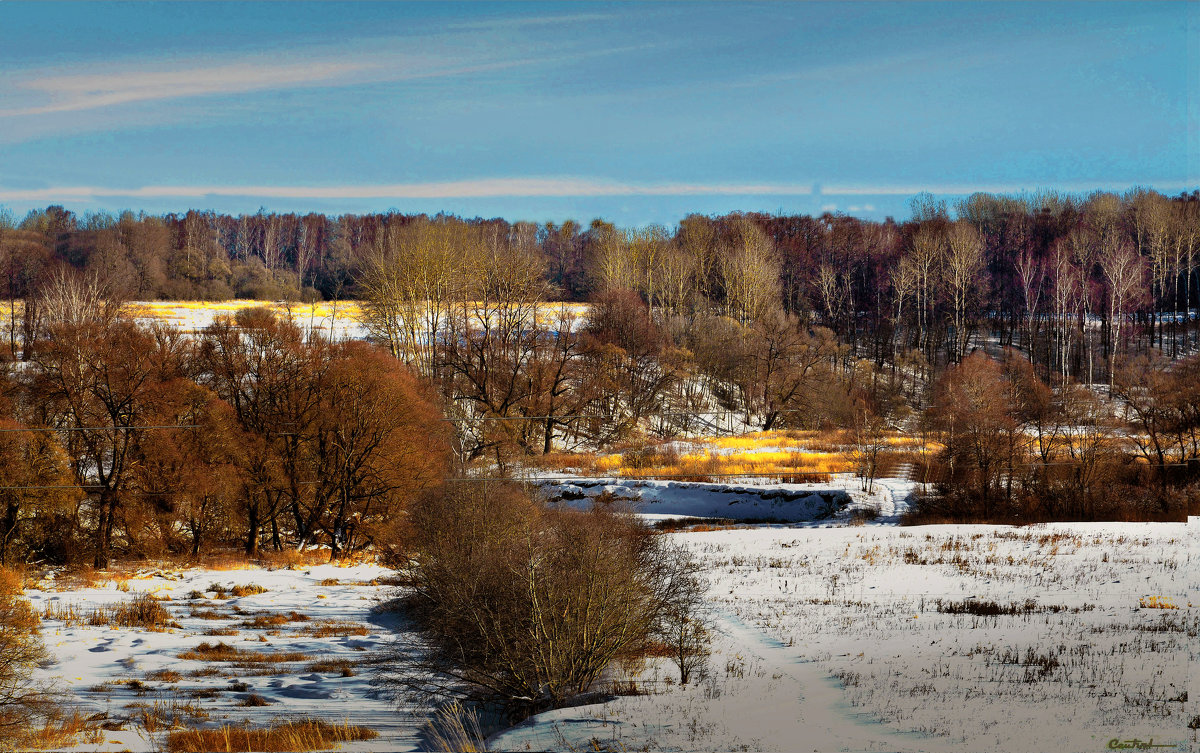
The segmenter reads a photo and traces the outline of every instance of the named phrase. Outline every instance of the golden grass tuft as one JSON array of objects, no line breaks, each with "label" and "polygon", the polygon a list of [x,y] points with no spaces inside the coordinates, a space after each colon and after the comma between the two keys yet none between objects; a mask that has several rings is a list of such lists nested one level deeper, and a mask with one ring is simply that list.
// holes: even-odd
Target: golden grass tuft
[{"label": "golden grass tuft", "polygon": [[233,596],[239,598],[249,596],[258,595],[267,592],[267,588],[252,583],[233,586],[230,592]]},{"label": "golden grass tuft", "polygon": [[1144,609],[1155,609],[1174,610],[1180,608],[1170,598],[1154,595],[1141,597],[1139,601],[1139,606]]},{"label": "golden grass tuft", "polygon": [[433,750],[450,751],[461,753],[482,753],[487,750],[479,719],[475,710],[466,708],[456,700],[439,708],[428,721],[426,728]]},{"label": "golden grass tuft", "polygon": [[109,606],[104,610],[107,621],[101,624],[108,624],[118,627],[139,627],[158,632],[174,627],[179,627],[178,623],[174,622],[170,612],[162,606],[159,600],[148,594],[141,594],[132,599]]},{"label": "golden grass tuft", "polygon": [[378,734],[368,728],[347,723],[333,724],[312,718],[282,722],[267,728],[255,729],[244,726],[225,725],[215,729],[176,731],[167,735],[166,750],[170,753],[243,753],[251,751],[265,753],[299,753],[305,751],[328,750],[343,742],[369,740],[376,738]]}]

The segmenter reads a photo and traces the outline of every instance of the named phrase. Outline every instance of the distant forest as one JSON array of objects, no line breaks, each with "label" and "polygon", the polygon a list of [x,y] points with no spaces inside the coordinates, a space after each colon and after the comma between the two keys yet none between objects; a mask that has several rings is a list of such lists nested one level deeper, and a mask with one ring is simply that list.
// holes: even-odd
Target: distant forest
[{"label": "distant forest", "polygon": [[[1050,372],[1094,382],[1117,350],[1158,347],[1174,358],[1197,347],[1193,312],[1200,296],[1200,191],[1172,197],[1137,189],[1122,195],[1098,193],[1080,197],[1049,193],[1021,196],[973,195],[948,207],[927,194],[914,198],[909,222],[869,221],[842,215],[690,215],[673,227],[620,228],[601,220],[541,224],[396,213],[335,216],[260,213],[236,216],[197,211],[168,215],[90,213],[80,216],[54,205],[18,218],[0,208],[0,296],[31,301],[45,282],[66,268],[95,276],[111,299],[246,299],[276,300],[367,299],[386,264],[420,265],[420,259],[462,256],[470,245],[519,254],[541,280],[535,295],[544,300],[585,301],[615,289],[636,291],[658,319],[720,314],[748,323],[777,308],[807,324],[827,327],[858,356],[883,365],[915,357],[929,366],[957,362],[974,346],[1017,347]],[[466,270],[443,270],[462,277]]]}]

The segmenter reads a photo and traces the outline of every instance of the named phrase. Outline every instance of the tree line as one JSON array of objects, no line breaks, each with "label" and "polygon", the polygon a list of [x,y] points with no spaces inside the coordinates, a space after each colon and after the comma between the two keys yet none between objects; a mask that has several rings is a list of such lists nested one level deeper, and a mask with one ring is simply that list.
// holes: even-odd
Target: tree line
[{"label": "tree line", "polygon": [[674,317],[716,312],[746,322],[773,308],[829,328],[858,355],[885,364],[933,369],[961,360],[972,348],[993,344],[1021,349],[1044,373],[1095,381],[1110,378],[1114,356],[1159,346],[1174,357],[1197,346],[1194,309],[1200,299],[1200,190],[1173,198],[1140,188],[1123,194],[999,196],[979,192],[948,207],[927,194],[914,198],[909,222],[867,221],[843,215],[690,215],[673,227],[620,228],[601,220],[542,224],[395,213],[337,216],[260,213],[236,216],[200,211],[166,215],[90,213],[80,217],[58,205],[33,211],[21,220],[0,210],[0,263],[7,299],[31,298],[61,265],[94,273],[114,296],[130,299],[301,299],[367,297],[362,280],[378,276],[386,264],[419,263],[444,286],[422,290],[434,300],[460,283],[451,279],[458,250],[476,235],[519,252],[537,264],[544,298],[581,302],[612,289],[635,290],[652,309]]}]

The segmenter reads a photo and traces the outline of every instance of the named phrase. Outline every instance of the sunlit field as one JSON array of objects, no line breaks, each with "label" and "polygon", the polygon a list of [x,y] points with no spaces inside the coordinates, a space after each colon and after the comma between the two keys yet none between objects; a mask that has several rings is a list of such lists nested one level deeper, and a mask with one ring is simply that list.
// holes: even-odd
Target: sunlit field
[{"label": "sunlit field", "polygon": [[[708,481],[732,477],[756,477],[775,478],[794,483],[830,482],[832,475],[857,472],[862,462],[862,450],[850,431],[822,431],[779,430],[749,433],[737,436],[691,438],[684,440],[646,442],[634,447],[609,453],[555,453],[537,461],[542,468],[580,474],[629,478],[674,478],[682,480]],[[940,445],[892,431],[880,440],[878,458],[880,475],[888,475],[938,449]]]}]

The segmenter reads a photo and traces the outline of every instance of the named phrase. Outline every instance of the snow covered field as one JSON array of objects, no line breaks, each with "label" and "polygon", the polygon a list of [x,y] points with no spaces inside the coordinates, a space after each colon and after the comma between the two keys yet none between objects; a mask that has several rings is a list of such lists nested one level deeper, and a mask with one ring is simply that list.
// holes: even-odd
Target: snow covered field
[{"label": "snow covered field", "polygon": [[1135,741],[1185,751],[1197,740],[1187,724],[1197,713],[1196,701],[1188,698],[1188,665],[1195,662],[1196,613],[1189,603],[1196,567],[1196,525],[1174,524],[1077,524],[1015,528],[992,526],[930,526],[763,527],[675,534],[708,564],[717,643],[707,678],[685,690],[669,685],[670,665],[650,670],[643,686],[664,692],[546,714],[497,737],[492,743],[503,749],[586,749],[593,739],[613,750],[714,750],[1096,751]]},{"label": "snow covered field", "polygon": [[[1148,742],[1184,751],[1197,740],[1186,724],[1200,712],[1187,694],[1189,661],[1195,667],[1197,524],[1065,524],[1029,527],[975,526],[899,527],[893,524],[908,486],[887,481],[869,498],[847,477],[813,490],[747,482],[732,491],[694,483],[583,481],[580,505],[603,489],[635,500],[643,514],[656,518],[714,514],[705,506],[745,507],[754,519],[786,498],[761,496],[784,490],[795,499],[786,510],[797,522],[675,533],[708,567],[715,645],[706,677],[682,689],[668,660],[651,661],[636,684],[648,693],[543,714],[492,737],[492,747],[510,750],[657,750],[1092,751],[1108,749],[1110,740]],[[383,568],[320,566],[290,570],[160,570],[123,582],[86,587],[45,581],[27,594],[44,617],[43,635],[57,662],[43,671],[67,689],[77,707],[107,723],[98,741],[83,741],[78,750],[158,750],[170,725],[199,726],[311,716],[372,727],[380,737],[344,746],[357,751],[420,750],[425,709],[398,710],[371,686],[373,656],[395,639],[405,641],[403,623],[372,608],[391,591]],[[161,598],[176,624],[161,632],[86,624],[91,609],[129,600],[144,590]],[[852,511],[870,505],[884,514],[864,525],[853,525]],[[838,486],[844,490],[830,510],[810,498]]]},{"label": "snow covered field", "polygon": [[[72,705],[104,726],[93,741],[81,741],[78,751],[157,751],[171,726],[204,726],[247,721],[259,727],[282,718],[313,717],[368,726],[380,734],[375,740],[345,744],[343,750],[416,750],[423,717],[399,711],[371,687],[373,655],[404,632],[391,615],[376,615],[371,609],[394,589],[376,580],[391,573],[377,566],[339,567],[325,565],[293,570],[158,570],[124,582],[60,590],[52,580],[26,592],[36,609],[53,615],[42,619],[42,636],[57,661],[43,672],[69,693]],[[161,631],[86,624],[93,609],[128,601],[145,592],[160,598],[177,625]]]}]

